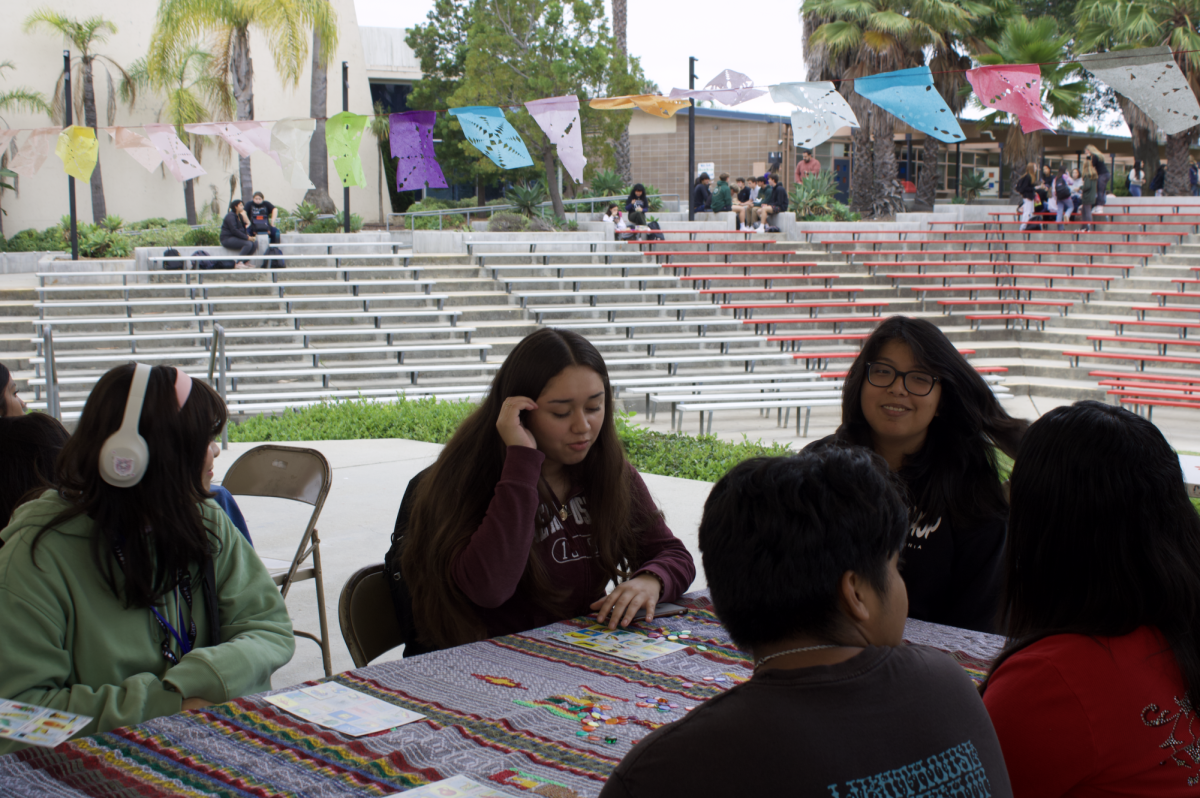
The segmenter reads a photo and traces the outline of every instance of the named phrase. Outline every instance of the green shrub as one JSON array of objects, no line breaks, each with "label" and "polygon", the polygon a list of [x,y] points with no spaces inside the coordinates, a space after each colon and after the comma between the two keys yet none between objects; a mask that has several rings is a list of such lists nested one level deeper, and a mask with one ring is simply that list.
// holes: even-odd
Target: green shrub
[{"label": "green shrub", "polygon": [[537,212],[539,205],[547,200],[549,196],[545,185],[541,180],[534,180],[523,186],[519,185],[513,185],[504,193],[508,203],[516,207],[517,212],[530,217],[534,216]]},{"label": "green shrub", "polygon": [[615,196],[629,193],[623,178],[614,170],[603,170],[596,173],[590,181],[589,196]]},{"label": "green shrub", "polygon": [[[344,232],[344,213],[339,213],[333,218],[319,219],[312,223],[304,226],[300,232],[307,233],[335,233]],[[357,232],[361,230],[363,225],[362,217],[352,212],[350,218],[352,232]]]},{"label": "green shrub", "polygon": [[9,252],[50,251],[64,251],[70,248],[68,240],[62,229],[56,226],[40,232],[32,228],[20,231],[7,240],[5,248]]},{"label": "green shrub", "polygon": [[172,224],[187,224],[186,218],[175,222],[170,222],[164,217],[153,217],[126,225],[124,229],[131,230],[145,230],[165,228]]},{"label": "green shrub", "polygon": [[[410,400],[401,398],[395,403],[372,402],[368,400],[332,401],[275,416],[259,415],[229,429],[229,440],[239,442],[297,441],[397,438],[444,444],[476,405],[468,401]],[[630,421],[632,414],[617,414],[617,430],[631,462],[642,472],[714,482],[742,460],[757,456],[780,456],[793,453],[787,444],[767,444],[745,440],[732,444],[713,436],[694,437],[683,434],[670,434],[651,431]]]},{"label": "green shrub", "polygon": [[214,227],[201,227],[194,229],[189,229],[187,233],[182,236],[182,244],[185,246],[220,246],[220,238],[219,231]]},{"label": "green shrub", "polygon": [[89,224],[77,226],[79,253],[82,257],[91,258],[124,258],[129,256],[133,249],[133,242],[129,237],[97,225]]},{"label": "green shrub", "polygon": [[529,220],[529,232],[557,232],[558,228],[554,221],[537,215]]},{"label": "green shrub", "polygon": [[111,232],[115,232],[121,230],[125,225],[123,218],[117,215],[109,214],[101,221],[101,226],[105,229]]},{"label": "green shrub", "polygon": [[528,222],[527,218],[518,214],[508,213],[501,212],[493,215],[489,221],[488,226],[488,232],[500,232],[504,233],[517,232],[525,231]]}]

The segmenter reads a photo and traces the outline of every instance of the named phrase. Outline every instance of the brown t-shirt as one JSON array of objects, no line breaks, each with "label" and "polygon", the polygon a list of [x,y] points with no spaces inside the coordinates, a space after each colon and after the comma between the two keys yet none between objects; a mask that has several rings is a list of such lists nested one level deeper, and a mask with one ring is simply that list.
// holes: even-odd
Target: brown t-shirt
[{"label": "brown t-shirt", "polygon": [[768,670],[704,704],[685,717],[652,733],[634,748],[617,767],[601,794],[601,798],[772,796],[836,798],[872,798],[876,796],[992,798],[1011,798],[1012,792],[999,744],[981,699],[968,677],[947,654],[920,645],[868,649],[840,664],[788,670]]}]

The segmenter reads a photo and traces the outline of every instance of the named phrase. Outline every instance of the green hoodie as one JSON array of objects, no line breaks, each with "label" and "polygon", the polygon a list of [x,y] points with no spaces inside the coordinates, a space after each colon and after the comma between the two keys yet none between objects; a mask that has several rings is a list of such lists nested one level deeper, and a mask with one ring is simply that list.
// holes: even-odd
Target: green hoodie
[{"label": "green hoodie", "polygon": [[[149,608],[129,608],[109,589],[93,560],[91,546],[96,524],[86,515],[78,515],[43,535],[32,558],[31,545],[42,526],[69,505],[52,490],[17,508],[9,525],[0,532],[0,693],[0,697],[90,716],[95,719],[76,736],[92,735],[180,711],[183,698],[198,697],[219,703],[271,689],[270,675],[290,660],[294,652],[293,630],[283,599],[256,552],[211,499],[200,506],[206,524],[219,541],[220,551],[213,562],[222,619],[220,646],[196,648],[172,667],[160,651],[163,633]],[[202,587],[193,592],[192,613],[197,629],[197,644],[202,647],[210,634]],[[160,610],[166,618],[177,618],[179,610],[174,593],[167,595]],[[22,744],[0,740],[0,755],[24,748]],[[192,585],[203,585],[202,568],[192,570]]]},{"label": "green hoodie", "polygon": [[718,181],[715,185],[715,189],[712,194],[710,208],[712,212],[717,212],[730,211],[732,208],[732,196],[729,184],[725,181]]}]

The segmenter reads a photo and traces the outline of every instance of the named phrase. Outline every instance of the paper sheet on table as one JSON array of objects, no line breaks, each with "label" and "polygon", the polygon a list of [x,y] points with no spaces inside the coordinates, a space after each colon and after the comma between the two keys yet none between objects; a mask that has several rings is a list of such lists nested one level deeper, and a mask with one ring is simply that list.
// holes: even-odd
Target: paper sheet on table
[{"label": "paper sheet on table", "polygon": [[162,124],[145,124],[144,128],[148,139],[163,155],[163,165],[180,183],[207,173],[200,165],[194,154],[178,136],[173,126]]},{"label": "paper sheet on table", "polygon": [[793,138],[796,146],[811,149],[829,139],[840,127],[847,126],[854,128],[860,127],[855,114],[846,100],[837,90],[832,82],[794,82],[769,86],[772,101],[792,104],[798,107],[792,113]]},{"label": "paper sheet on table", "polygon": [[65,173],[77,179],[85,182],[89,181],[98,161],[98,143],[94,129],[72,125],[63,129],[56,142],[55,153],[63,163]]},{"label": "paper sheet on table", "polygon": [[687,100],[675,99],[658,95],[635,95],[618,97],[593,99],[589,103],[589,107],[600,110],[622,110],[638,108],[650,114],[664,118],[670,118],[681,109],[689,107],[691,103]]},{"label": "paper sheet on table", "polygon": [[19,148],[18,153],[10,162],[8,168],[23,177],[32,177],[38,172],[48,157],[54,143],[63,128],[42,128],[31,131]]},{"label": "paper sheet on table", "polygon": [[406,798],[511,798],[510,794],[497,791],[490,787],[478,783],[463,775],[459,775],[451,778],[431,783],[422,787],[400,793],[393,793],[392,797],[402,795]]},{"label": "paper sheet on table", "polygon": [[976,95],[985,106],[1009,113],[1017,117],[1023,132],[1027,134],[1037,130],[1054,130],[1053,125],[1046,115],[1041,102],[1040,68],[1035,64],[1018,65],[998,65],[981,67],[967,71],[966,76]]},{"label": "paper sheet on table", "polygon": [[582,181],[587,160],[583,153],[578,96],[566,95],[560,97],[546,98],[525,103],[527,109],[541,128],[556,146],[558,158],[566,170],[577,183]]},{"label": "paper sheet on table", "polygon": [[727,68],[710,81],[703,89],[693,90],[674,88],[668,96],[672,99],[695,99],[696,101],[711,100],[730,106],[736,105],[767,94],[766,90],[754,88],[752,79],[742,73]]},{"label": "paper sheet on table", "polygon": [[961,142],[966,138],[952,111],[933,85],[931,69],[927,66],[855,78],[855,91],[910,126],[944,142]]},{"label": "paper sheet on table", "polygon": [[1082,55],[1076,59],[1087,71],[1126,97],[1150,117],[1165,134],[1176,134],[1200,123],[1200,106],[1175,62],[1169,46],[1156,47]]},{"label": "paper sheet on table", "polygon": [[401,113],[394,113],[389,116],[389,142],[392,156],[398,159],[396,169],[397,191],[414,190],[425,188],[447,188],[448,184],[437,161],[433,143],[433,128],[436,118],[436,111],[410,111]]},{"label": "paper sheet on table", "polygon": [[326,143],[329,156],[334,159],[335,168],[344,188],[352,186],[365,186],[366,182],[359,150],[364,130],[368,120],[367,116],[344,112],[340,112],[326,121],[325,128]]},{"label": "paper sheet on table", "polygon": [[333,729],[349,736],[357,737],[386,730],[421,719],[423,715],[405,709],[333,682],[327,682],[310,687],[266,697],[266,701],[310,722]]},{"label": "paper sheet on table", "polygon": [[162,153],[146,138],[126,128],[125,127],[107,128],[116,148],[124,151],[140,165],[148,171],[152,171],[162,164],[163,160]]},{"label": "paper sheet on table", "polygon": [[271,131],[271,151],[277,155],[281,168],[291,187],[298,189],[311,189],[316,188],[307,175],[306,165],[309,154],[309,146],[316,124],[314,119],[285,119],[276,122]]},{"label": "paper sheet on table", "polygon": [[633,631],[623,629],[611,630],[605,625],[593,625],[586,628],[558,634],[554,638],[572,645],[634,662],[646,661],[687,648],[684,644],[675,643],[660,639],[653,639]]},{"label": "paper sheet on table", "polygon": [[64,742],[92,721],[93,717],[0,699],[0,738],[9,739],[27,744],[48,747],[54,747]]},{"label": "paper sheet on table", "polygon": [[449,109],[449,113],[457,118],[468,141],[482,152],[500,168],[509,169],[534,165],[525,145],[518,132],[506,119],[502,110],[495,107],[475,106]]}]

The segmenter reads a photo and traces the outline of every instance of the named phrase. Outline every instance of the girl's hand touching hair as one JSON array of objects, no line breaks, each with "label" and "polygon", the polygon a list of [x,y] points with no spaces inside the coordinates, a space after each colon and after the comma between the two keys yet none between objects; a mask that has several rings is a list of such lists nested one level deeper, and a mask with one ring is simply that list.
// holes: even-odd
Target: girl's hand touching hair
[{"label": "girl's hand touching hair", "polygon": [[527,397],[519,396],[511,396],[504,401],[496,424],[498,432],[507,446],[521,446],[537,449],[537,443],[529,429],[523,425],[520,415],[522,411],[538,409],[536,403]]},{"label": "girl's hand touching hair", "polygon": [[604,623],[607,616],[609,628],[614,630],[619,622],[622,627],[627,627],[640,609],[645,608],[647,621],[653,620],[653,613],[661,594],[662,585],[656,576],[643,572],[616,587],[610,594],[590,605],[592,609],[598,611],[598,623]]}]

